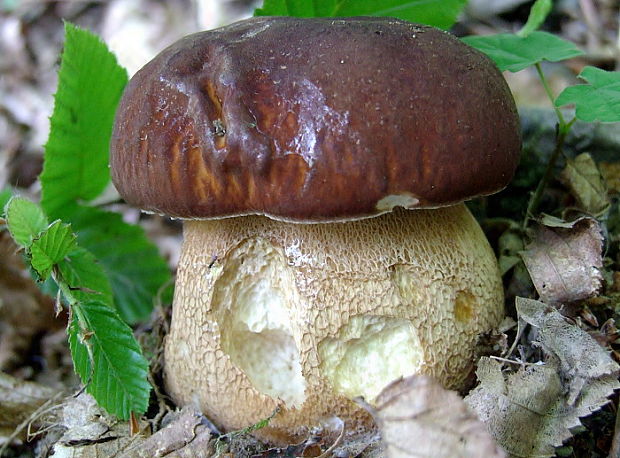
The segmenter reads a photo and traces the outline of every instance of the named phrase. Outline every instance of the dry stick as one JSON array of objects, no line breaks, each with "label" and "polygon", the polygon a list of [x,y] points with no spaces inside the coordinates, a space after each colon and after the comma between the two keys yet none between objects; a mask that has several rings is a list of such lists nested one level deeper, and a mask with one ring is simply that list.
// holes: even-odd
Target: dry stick
[{"label": "dry stick", "polygon": [[326,458],[332,455],[333,451],[340,445],[343,439],[345,432],[345,425],[344,421],[340,420],[342,422],[341,426],[341,430],[339,435],[332,445],[324,452],[316,458]]},{"label": "dry stick", "polygon": [[6,450],[17,436],[34,421],[44,412],[48,409],[50,405],[64,395],[64,392],[60,392],[49,399],[38,408],[21,423],[19,424],[7,439],[7,440],[0,448],[0,458]]}]

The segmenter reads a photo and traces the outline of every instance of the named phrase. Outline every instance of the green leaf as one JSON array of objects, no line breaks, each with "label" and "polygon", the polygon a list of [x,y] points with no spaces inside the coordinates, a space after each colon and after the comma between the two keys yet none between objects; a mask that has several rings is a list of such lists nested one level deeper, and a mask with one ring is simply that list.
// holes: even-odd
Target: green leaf
[{"label": "green leaf", "polygon": [[86,386],[86,391],[93,395],[99,404],[109,412],[125,420],[129,418],[132,411],[140,414],[146,412],[151,388],[147,380],[148,365],[130,328],[121,319],[114,309],[101,301],[91,300],[74,305],[71,322],[68,329],[71,353],[76,371]]},{"label": "green leaf", "polygon": [[112,290],[109,279],[101,265],[89,251],[79,246],[75,246],[68,256],[58,263],[58,269],[60,273],[60,277],[71,289],[71,294],[74,299],[81,302],[90,301],[95,301],[105,303],[114,309],[114,304]]},{"label": "green leaf", "polygon": [[[282,16],[305,17],[315,17],[320,16],[318,13],[316,3],[315,1],[275,0],[264,0],[263,7],[255,9],[254,14],[256,16]],[[323,12],[328,13],[329,8],[329,7]],[[323,5],[331,3],[332,2],[324,2]]]},{"label": "green leaf", "polygon": [[579,75],[580,78],[590,83],[567,87],[557,98],[555,103],[558,107],[570,104],[575,104],[576,108],[576,117],[582,121],[591,122],[597,121],[604,122],[616,122],[620,121],[620,72],[611,71],[607,71],[591,66],[586,66]]},{"label": "green leaf", "polygon": [[[124,320],[132,324],[148,318],[153,308],[153,299],[163,285],[170,283],[170,271],[166,262],[159,253],[156,246],[148,239],[141,227],[125,223],[119,214],[104,211],[91,207],[79,207],[70,216],[73,228],[77,232],[80,245],[88,249],[97,258],[110,280],[117,309]],[[170,300],[169,296],[163,300]]]},{"label": "green leaf", "polygon": [[72,231],[70,225],[63,224],[59,219],[51,224],[48,228],[40,233],[32,242],[30,248],[31,264],[43,281],[47,279],[54,265],[64,259],[76,246],[76,236]]},{"label": "green leaf", "polygon": [[15,242],[23,247],[27,248],[31,245],[32,241],[39,233],[47,228],[48,224],[47,219],[41,208],[36,204],[24,198],[18,197],[14,197],[9,200],[5,207],[6,222],[10,233]]},{"label": "green leaf", "polygon": [[458,15],[466,4],[466,0],[345,0],[265,0],[262,8],[255,9],[254,16],[269,16],[322,17],[369,16],[387,16],[438,27],[446,29],[453,25]]},{"label": "green leaf", "polygon": [[86,249],[76,246],[57,266],[59,273],[58,277],[64,296],[71,305],[72,318],[68,330],[70,347],[76,371],[86,386],[87,391],[94,396],[98,403],[109,412],[127,420],[131,411],[142,413],[146,410],[151,386],[147,382],[148,363],[143,356],[130,328],[121,318],[114,308],[111,286],[103,269],[92,254]]},{"label": "green leaf", "polygon": [[0,217],[4,216],[4,210],[7,204],[13,195],[13,193],[11,189],[5,189],[1,191],[0,192]]},{"label": "green leaf", "polygon": [[116,61],[103,42],[96,35],[65,22],[65,42],[59,74],[59,80],[51,122],[50,133],[45,149],[44,169],[41,175],[42,193],[41,205],[52,219],[62,217],[64,209],[78,201],[89,201],[98,196],[110,181],[108,166],[108,151],[115,110],[123,89],[127,82],[127,73]]},{"label": "green leaf", "polygon": [[544,60],[555,62],[578,56],[584,54],[574,44],[550,33],[539,31],[535,31],[524,38],[514,34],[499,34],[487,36],[471,36],[461,39],[467,44],[485,53],[494,61],[501,71],[517,72]]},{"label": "green leaf", "polygon": [[553,7],[552,0],[536,0],[535,4],[532,7],[526,23],[523,28],[516,34],[521,37],[526,37],[539,28],[544,22]]}]

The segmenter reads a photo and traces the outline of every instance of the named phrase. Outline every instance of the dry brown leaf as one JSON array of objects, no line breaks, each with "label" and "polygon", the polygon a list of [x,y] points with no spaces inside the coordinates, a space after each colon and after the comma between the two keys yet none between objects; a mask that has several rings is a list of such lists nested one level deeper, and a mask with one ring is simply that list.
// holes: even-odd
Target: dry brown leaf
[{"label": "dry brown leaf", "polygon": [[567,159],[566,167],[561,174],[561,180],[569,189],[581,208],[590,214],[597,216],[601,215],[609,209],[610,203],[607,193],[605,182],[596,164],[590,154],[586,153],[581,153],[573,159]]},{"label": "dry brown leaf", "polygon": [[538,226],[536,230],[532,241],[521,255],[542,301],[552,305],[577,301],[594,296],[601,287],[602,277],[601,271],[602,265],[602,236],[598,222],[591,218],[582,218],[574,222],[571,228]]},{"label": "dry brown leaf", "polygon": [[90,395],[83,393],[76,398],[70,398],[65,401],[58,427],[63,427],[66,431],[54,446],[53,456],[63,458],[96,458],[112,456],[123,458],[132,458],[165,456],[169,458],[205,458],[214,456],[213,449],[210,443],[211,438],[210,425],[202,415],[188,408],[171,414],[169,424],[148,438],[143,434],[131,435],[129,423],[118,421],[108,415],[98,406]]},{"label": "dry brown leaf", "polygon": [[608,189],[608,192],[617,194],[620,193],[620,162],[603,162],[599,164],[599,165],[606,184]]},{"label": "dry brown leaf", "polygon": [[54,319],[54,302],[48,297],[44,296],[31,278],[23,263],[17,246],[13,241],[7,231],[0,231],[0,370],[8,370],[20,365],[31,344],[32,339],[41,333],[64,328],[66,323],[64,316],[58,319]]},{"label": "dry brown leaf", "polygon": [[[34,412],[47,402],[55,398],[59,391],[36,383],[19,380],[6,374],[0,372],[0,445],[8,437],[12,435],[16,429],[26,421],[30,419]],[[25,438],[25,427],[17,435],[18,438]]]},{"label": "dry brown leaf", "polygon": [[589,334],[577,326],[567,321],[554,307],[548,306],[542,302],[524,298],[516,298],[516,307],[519,317],[539,330],[538,340],[545,352],[556,357],[559,363],[560,377],[565,381],[564,386],[568,391],[567,401],[570,406],[574,403],[586,384],[594,380],[610,376],[615,378],[620,368],[613,360],[606,350],[599,345]]},{"label": "dry brown leaf", "polygon": [[391,458],[417,457],[450,458],[464,457],[473,458],[477,457],[492,458],[505,456],[503,452],[497,447],[486,428],[467,407],[456,392],[446,390],[430,377],[416,375],[394,381],[385,388],[376,399],[373,407],[361,401],[362,405],[372,414],[381,431],[382,439],[387,455]]},{"label": "dry brown leaf", "polygon": [[515,374],[504,375],[501,362],[488,358],[482,358],[479,362],[477,374],[480,383],[466,398],[467,403],[487,425],[493,437],[512,457],[542,457],[555,455],[555,447],[571,436],[570,429],[580,425],[579,417],[589,415],[608,402],[608,398],[620,385],[617,379],[619,367],[603,349],[586,333],[566,320],[554,309],[539,301],[517,298],[517,310],[521,318],[538,329],[538,343],[547,355],[546,363],[534,364],[524,363]]},{"label": "dry brown leaf", "polygon": [[177,419],[171,422],[165,427],[143,441],[139,441],[119,454],[119,458],[132,458],[165,456],[168,457],[196,457],[196,458],[213,456],[213,450],[209,444],[211,433],[201,414],[188,408],[182,410]]}]

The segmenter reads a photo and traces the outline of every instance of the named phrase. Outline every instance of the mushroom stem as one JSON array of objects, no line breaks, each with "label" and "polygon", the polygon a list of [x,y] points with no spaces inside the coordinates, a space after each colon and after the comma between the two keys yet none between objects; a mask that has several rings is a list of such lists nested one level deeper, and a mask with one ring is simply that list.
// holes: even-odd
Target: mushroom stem
[{"label": "mushroom stem", "polygon": [[448,388],[461,388],[473,369],[474,347],[479,334],[497,325],[503,313],[503,290],[495,256],[477,222],[463,204],[439,209],[408,211],[398,209],[379,217],[344,223],[318,224],[291,224],[259,216],[214,220],[184,222],[184,243],[177,278],[171,330],[166,342],[166,381],[169,392],[179,404],[194,404],[226,430],[243,428],[269,415],[280,404],[283,408],[267,427],[256,434],[280,443],[298,439],[327,416],[340,416],[351,428],[366,425],[371,419],[349,399],[363,395],[370,403],[382,388],[397,377],[420,373],[435,377]]}]

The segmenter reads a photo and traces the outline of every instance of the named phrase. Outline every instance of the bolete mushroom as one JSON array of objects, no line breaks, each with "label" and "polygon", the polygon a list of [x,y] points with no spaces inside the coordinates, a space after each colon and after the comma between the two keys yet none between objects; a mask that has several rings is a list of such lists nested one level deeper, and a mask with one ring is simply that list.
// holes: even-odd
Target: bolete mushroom
[{"label": "bolete mushroom", "polygon": [[133,77],[126,88],[117,113],[111,148],[113,182],[126,201],[147,211],[184,219],[184,240],[175,289],[172,323],[165,350],[165,378],[168,391],[177,403],[198,406],[225,430],[246,427],[282,408],[260,435],[276,442],[294,440],[329,416],[339,416],[352,428],[366,425],[370,417],[349,399],[359,395],[370,401],[393,379],[415,373],[431,374],[449,388],[460,388],[472,370],[474,347],[479,335],[497,324],[503,313],[503,291],[496,259],[481,229],[462,201],[504,188],[514,173],[520,149],[520,129],[514,101],[501,73],[487,57],[443,31],[390,18],[303,19],[268,17],[245,20],[216,30],[190,35],[167,48]]}]

